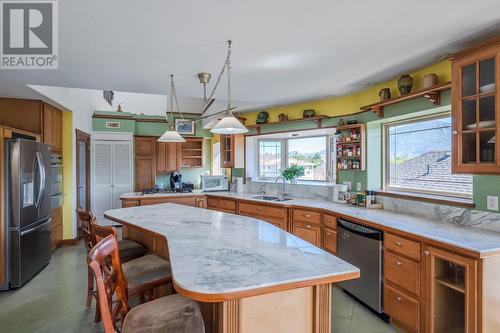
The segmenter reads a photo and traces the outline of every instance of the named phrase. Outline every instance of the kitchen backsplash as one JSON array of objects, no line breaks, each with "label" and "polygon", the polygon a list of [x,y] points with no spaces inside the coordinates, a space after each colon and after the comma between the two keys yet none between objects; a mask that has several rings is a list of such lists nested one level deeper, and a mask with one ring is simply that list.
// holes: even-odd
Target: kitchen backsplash
[{"label": "kitchen backsplash", "polygon": [[[408,200],[398,199],[389,197],[377,196],[377,202],[382,203],[385,210],[424,218],[436,221],[442,223],[446,223],[464,227],[474,227],[497,232],[500,232],[500,213],[488,212],[458,207]],[[286,184],[286,190],[290,196],[300,198],[308,198],[322,200],[331,200],[333,194],[333,190],[332,186],[305,185],[303,184]],[[258,193],[264,185],[267,194],[274,195],[280,195],[282,190],[282,183],[277,184],[266,182],[246,182],[243,192]]]}]

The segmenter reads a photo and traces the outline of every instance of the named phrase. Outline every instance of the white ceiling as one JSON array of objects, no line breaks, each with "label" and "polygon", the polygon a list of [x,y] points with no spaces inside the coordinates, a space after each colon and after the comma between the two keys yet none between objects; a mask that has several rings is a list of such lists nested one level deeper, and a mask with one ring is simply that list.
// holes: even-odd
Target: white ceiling
[{"label": "white ceiling", "polygon": [[[108,89],[125,92],[165,94],[169,85],[169,73],[175,73],[178,96],[189,98],[201,96],[202,89],[195,75],[201,71],[209,71],[216,77],[224,59],[227,39],[233,39],[233,99],[246,103],[241,108],[246,109],[322,98],[326,95],[339,95],[365,88],[368,82],[382,81],[436,61],[434,57],[441,52],[452,52],[500,31],[500,0],[415,0],[411,1],[391,0],[318,0],[314,1],[266,0],[220,0],[216,1],[196,0],[185,1],[157,0],[142,1],[132,0],[59,0],[59,41],[60,53],[58,70],[0,70],[0,95],[19,97],[40,97],[26,84],[95,89]],[[224,98],[223,88],[217,97]]]}]

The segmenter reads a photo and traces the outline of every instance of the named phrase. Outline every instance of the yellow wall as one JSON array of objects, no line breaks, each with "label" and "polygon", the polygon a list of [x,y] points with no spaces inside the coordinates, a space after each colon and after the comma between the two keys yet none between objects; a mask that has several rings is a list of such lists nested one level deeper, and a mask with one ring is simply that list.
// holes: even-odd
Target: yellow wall
[{"label": "yellow wall", "polygon": [[[278,114],[283,113],[288,115],[290,120],[302,118],[302,113],[304,109],[315,109],[317,115],[340,116],[359,112],[362,106],[377,102],[379,99],[378,93],[383,88],[389,87],[391,90],[392,97],[400,96],[397,86],[398,77],[390,81],[378,84],[372,87],[350,95],[325,99],[273,108],[266,109],[269,114],[269,122],[273,122],[278,121]],[[451,63],[448,61],[443,61],[411,73],[409,74],[414,78],[413,91],[421,89],[422,87],[423,76],[430,73],[437,73],[440,83],[451,80]],[[247,119],[245,125],[250,125],[255,124],[256,117],[259,112],[241,114]]]},{"label": "yellow wall", "polygon": [[73,137],[72,124],[73,112],[63,112],[63,139],[63,155],[62,153],[63,161],[63,191],[65,195],[64,197],[63,212],[63,239],[73,239],[73,221],[72,223],[73,215]]}]

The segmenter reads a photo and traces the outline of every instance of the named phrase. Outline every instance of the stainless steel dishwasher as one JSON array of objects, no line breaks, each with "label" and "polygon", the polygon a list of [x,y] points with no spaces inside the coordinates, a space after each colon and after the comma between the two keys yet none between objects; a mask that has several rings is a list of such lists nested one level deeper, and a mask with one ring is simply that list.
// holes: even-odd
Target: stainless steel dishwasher
[{"label": "stainless steel dishwasher", "polygon": [[359,268],[361,274],[360,278],[339,283],[339,286],[371,309],[385,320],[387,315],[383,314],[382,299],[382,247],[383,235],[382,231],[370,228],[338,218],[338,256],[344,260]]}]

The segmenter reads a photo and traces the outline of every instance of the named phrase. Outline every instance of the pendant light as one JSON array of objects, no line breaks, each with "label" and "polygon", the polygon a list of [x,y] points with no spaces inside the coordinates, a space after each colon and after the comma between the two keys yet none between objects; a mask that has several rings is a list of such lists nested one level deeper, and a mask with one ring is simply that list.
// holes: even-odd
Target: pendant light
[{"label": "pendant light", "polygon": [[225,65],[227,73],[228,86],[228,100],[227,109],[224,117],[219,121],[213,127],[210,131],[215,134],[240,134],[247,133],[248,129],[234,116],[232,112],[231,101],[231,59],[230,61],[231,53],[231,42],[229,39],[228,46],[227,55]]},{"label": "pendant light", "polygon": [[173,123],[173,119],[174,99],[177,110],[183,120],[184,118],[180,111],[176,94],[174,81],[173,74],[171,74],[170,89],[170,111],[171,121],[169,121],[168,114],[168,108],[166,114],[166,119],[168,128],[166,132],[156,141],[161,142],[172,142],[176,143],[181,142],[187,141],[175,130],[175,126]]}]

